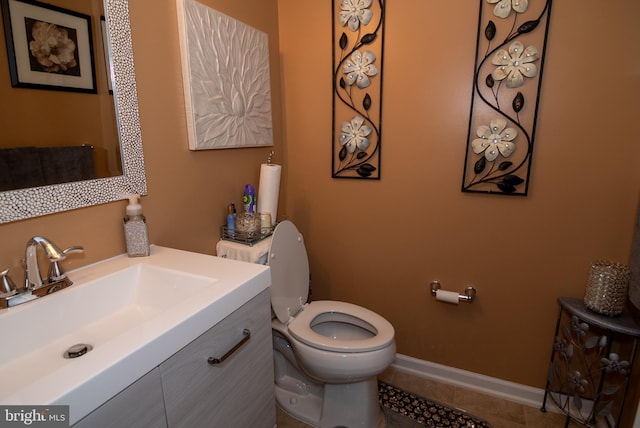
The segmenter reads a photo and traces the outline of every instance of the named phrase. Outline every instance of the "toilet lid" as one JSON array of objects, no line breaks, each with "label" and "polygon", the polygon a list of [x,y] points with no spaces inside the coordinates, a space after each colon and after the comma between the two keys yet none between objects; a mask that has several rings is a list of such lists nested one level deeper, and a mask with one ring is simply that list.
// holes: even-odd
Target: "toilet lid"
[{"label": "toilet lid", "polygon": [[273,232],[268,264],[271,271],[271,286],[270,291],[272,308],[279,321],[285,324],[298,312],[307,301],[309,288],[309,267],[307,254],[302,235],[291,221],[286,220],[279,223]]}]

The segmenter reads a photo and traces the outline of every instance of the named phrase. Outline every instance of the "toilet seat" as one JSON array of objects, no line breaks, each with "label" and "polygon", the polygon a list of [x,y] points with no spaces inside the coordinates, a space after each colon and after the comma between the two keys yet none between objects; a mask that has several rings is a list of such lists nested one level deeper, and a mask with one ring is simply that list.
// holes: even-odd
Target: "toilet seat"
[{"label": "toilet seat", "polygon": [[[329,351],[349,353],[365,352],[384,348],[394,340],[394,329],[388,321],[374,312],[362,307],[350,303],[334,301],[318,301],[307,304],[309,284],[309,267],[307,254],[302,236],[293,223],[287,220],[278,224],[273,233],[268,263],[271,271],[271,306],[278,320],[287,327],[291,335],[301,342],[318,349]],[[372,337],[352,340],[342,340],[322,335],[312,329],[314,323],[322,317],[322,322],[337,322],[348,323],[371,332]]]},{"label": "toilet seat", "polygon": [[[376,313],[367,309],[350,303],[335,301],[317,301],[309,304],[288,325],[288,331],[295,338],[301,342],[316,348],[328,351],[351,353],[374,351],[385,347],[394,341],[394,329],[388,321]],[[322,317],[322,322],[334,322],[349,323],[369,331],[373,335],[368,338],[349,340],[343,340],[322,335],[313,330],[314,321]]]}]

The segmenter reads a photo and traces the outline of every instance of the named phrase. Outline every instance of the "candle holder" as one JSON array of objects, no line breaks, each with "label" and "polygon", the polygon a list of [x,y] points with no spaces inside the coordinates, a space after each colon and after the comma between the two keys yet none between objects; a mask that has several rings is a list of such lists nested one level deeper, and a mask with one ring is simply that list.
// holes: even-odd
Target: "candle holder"
[{"label": "candle holder", "polygon": [[591,263],[584,300],[585,306],[591,310],[600,314],[612,316],[616,316],[621,314],[625,307],[628,294],[628,290],[630,275],[630,270],[626,265],[610,261],[598,260]]}]

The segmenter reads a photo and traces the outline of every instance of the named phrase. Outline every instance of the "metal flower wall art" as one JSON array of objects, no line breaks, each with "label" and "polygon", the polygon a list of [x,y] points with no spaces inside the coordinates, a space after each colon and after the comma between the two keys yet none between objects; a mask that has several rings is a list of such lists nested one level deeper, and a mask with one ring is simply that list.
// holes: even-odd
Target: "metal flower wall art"
[{"label": "metal flower wall art", "polygon": [[333,116],[332,177],[339,178],[380,179],[380,173],[382,66],[384,18],[384,0],[333,0],[332,5],[334,13],[333,28],[333,55],[334,61],[333,84]]},{"label": "metal flower wall art", "polygon": [[552,0],[480,0],[480,10],[473,89],[462,190],[468,192],[495,193],[509,195],[526,195],[528,191],[537,115],[539,104],[544,57],[547,39]]}]

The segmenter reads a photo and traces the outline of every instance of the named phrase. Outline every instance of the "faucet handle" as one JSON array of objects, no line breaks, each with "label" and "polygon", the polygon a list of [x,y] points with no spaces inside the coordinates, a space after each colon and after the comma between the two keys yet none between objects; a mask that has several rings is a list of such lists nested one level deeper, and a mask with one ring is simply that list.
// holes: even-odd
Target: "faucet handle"
[{"label": "faucet handle", "polygon": [[84,248],[81,246],[72,246],[68,248],[67,248],[62,251],[65,257],[69,254],[76,253],[82,253],[84,252]]},{"label": "faucet handle", "polygon": [[65,260],[68,254],[79,253],[83,253],[85,249],[81,246],[72,246],[62,251],[59,257],[50,260],[50,264],[48,274],[48,278],[49,282],[54,282],[62,280],[66,278],[63,268],[59,264],[59,262]]},{"label": "faucet handle", "polygon": [[55,262],[61,261],[66,259],[67,255],[74,253],[83,253],[85,249],[81,246],[72,246],[70,247],[58,252],[55,257],[49,257],[49,259],[52,263]]},{"label": "faucet handle", "polygon": [[18,293],[16,285],[13,281],[9,276],[9,269],[0,272],[0,298],[9,297]]}]

